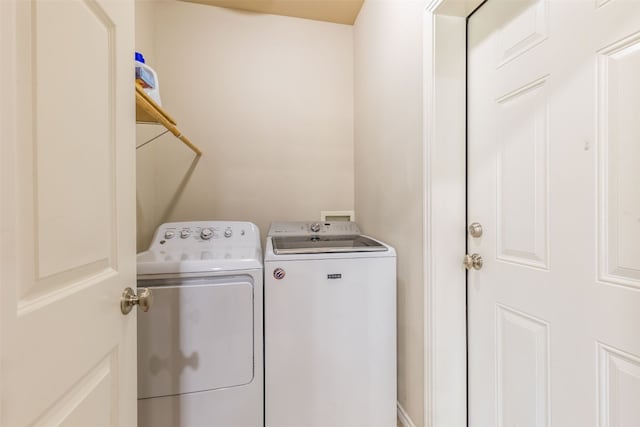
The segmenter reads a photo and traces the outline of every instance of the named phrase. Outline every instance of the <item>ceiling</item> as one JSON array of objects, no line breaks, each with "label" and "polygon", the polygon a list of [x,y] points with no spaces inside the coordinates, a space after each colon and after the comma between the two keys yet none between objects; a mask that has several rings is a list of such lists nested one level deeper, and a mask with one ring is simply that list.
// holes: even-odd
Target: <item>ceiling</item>
[{"label": "ceiling", "polygon": [[191,2],[211,5],[215,6],[269,14],[280,15],[344,24],[353,25],[364,1],[365,0],[182,0]]}]

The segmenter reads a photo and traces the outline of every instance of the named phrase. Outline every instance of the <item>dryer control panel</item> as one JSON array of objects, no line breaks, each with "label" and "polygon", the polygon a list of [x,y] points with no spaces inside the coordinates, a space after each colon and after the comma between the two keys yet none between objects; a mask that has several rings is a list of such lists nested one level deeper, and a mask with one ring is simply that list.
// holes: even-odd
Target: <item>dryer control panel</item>
[{"label": "dryer control panel", "polygon": [[309,221],[292,221],[288,222],[272,222],[268,236],[294,236],[323,235],[331,236],[348,235],[357,235],[361,234],[360,230],[355,222],[339,221],[331,222]]},{"label": "dryer control panel", "polygon": [[259,232],[256,226],[249,222],[219,221],[194,221],[192,222],[178,222],[162,224],[156,232],[150,247],[157,246],[173,247],[199,245],[197,244],[214,246],[221,245],[227,245],[242,246],[244,242],[248,245],[253,245],[259,238]]},{"label": "dryer control panel", "polygon": [[139,276],[144,275],[211,272],[216,271],[262,268],[262,255],[259,230],[257,226],[249,222],[219,221],[193,221],[191,222],[180,222],[166,223],[159,226],[148,249],[137,255],[137,267]]}]

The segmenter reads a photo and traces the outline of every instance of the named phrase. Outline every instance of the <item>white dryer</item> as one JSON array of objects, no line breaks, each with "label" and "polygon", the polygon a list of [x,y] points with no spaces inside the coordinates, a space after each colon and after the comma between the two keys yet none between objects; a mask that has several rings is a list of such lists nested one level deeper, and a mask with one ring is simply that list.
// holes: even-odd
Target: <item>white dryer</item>
[{"label": "white dryer", "polygon": [[259,229],[249,222],[168,222],[159,227],[148,250],[137,256],[138,287],[151,288],[154,300],[149,311],[138,315],[138,427],[263,427],[263,272]]},{"label": "white dryer", "polygon": [[305,222],[272,223],[265,247],[265,427],[320,427],[337,426],[360,427],[396,427],[396,254],[392,247],[360,234],[357,224],[349,222],[309,223]]}]

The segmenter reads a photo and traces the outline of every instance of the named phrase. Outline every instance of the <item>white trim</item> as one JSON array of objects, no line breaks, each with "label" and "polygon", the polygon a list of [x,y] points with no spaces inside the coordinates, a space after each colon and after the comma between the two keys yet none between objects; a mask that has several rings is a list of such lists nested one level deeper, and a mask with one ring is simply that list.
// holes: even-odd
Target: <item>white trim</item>
[{"label": "white trim", "polygon": [[397,404],[397,409],[398,419],[402,425],[402,426],[407,427],[416,427],[414,422],[411,419],[399,402]]},{"label": "white trim", "polygon": [[424,261],[425,268],[424,317],[425,390],[424,417],[426,427],[467,427],[466,353],[466,275],[462,264],[466,243],[466,196],[465,191],[466,107],[466,18],[483,0],[431,0],[426,8],[423,21],[425,126],[424,159],[425,170]]},{"label": "white trim", "polygon": [[0,67],[0,132],[2,136],[0,143],[0,222],[3,226],[0,230],[0,393],[0,420],[4,420],[7,413],[6,403],[10,400],[5,398],[6,388],[6,374],[5,351],[15,339],[15,327],[11,328],[14,317],[15,307],[11,305],[15,300],[17,289],[16,247],[18,230],[16,212],[18,188],[15,184],[17,173],[16,151],[17,147],[17,91],[16,87],[17,73],[17,34],[18,4],[16,0],[0,1]]}]

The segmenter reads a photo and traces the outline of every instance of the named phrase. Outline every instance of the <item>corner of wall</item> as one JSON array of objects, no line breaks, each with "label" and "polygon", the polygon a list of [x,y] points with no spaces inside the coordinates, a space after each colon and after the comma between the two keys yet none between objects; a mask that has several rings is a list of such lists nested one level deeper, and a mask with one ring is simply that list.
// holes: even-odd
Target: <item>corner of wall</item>
[{"label": "corner of wall", "polygon": [[424,111],[422,62],[423,58],[423,5],[421,1],[394,2],[367,1],[363,6],[354,26],[354,145],[355,207],[359,223],[364,232],[386,241],[396,248],[398,255],[397,285],[398,301],[398,389],[399,415],[407,427],[422,427],[424,423],[424,246],[423,238],[424,220]]}]

